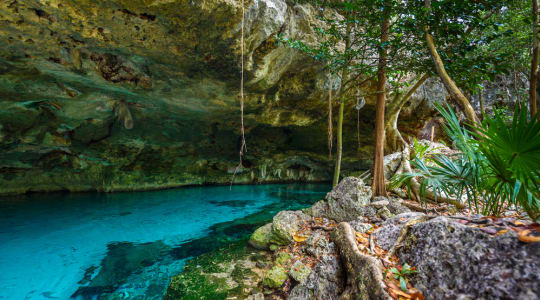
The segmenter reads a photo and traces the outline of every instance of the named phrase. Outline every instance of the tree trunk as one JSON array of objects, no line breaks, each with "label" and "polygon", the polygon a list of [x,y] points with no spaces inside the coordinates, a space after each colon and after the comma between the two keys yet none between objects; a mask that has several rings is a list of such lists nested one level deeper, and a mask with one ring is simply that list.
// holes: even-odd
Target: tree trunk
[{"label": "tree trunk", "polygon": [[333,182],[333,186],[336,186],[339,182],[341,164],[342,154],[343,135],[342,133],[343,125],[344,109],[345,103],[344,99],[341,99],[339,111],[338,125],[337,134],[337,145],[336,162],[335,166]]},{"label": "tree trunk", "polygon": [[484,96],[483,87],[479,89],[479,99],[480,105],[481,117],[482,121],[484,119],[485,111],[485,103]]},{"label": "tree trunk", "polygon": [[409,90],[405,95],[398,95],[388,104],[386,108],[385,121],[385,133],[386,137],[385,142],[385,150],[390,153],[402,150],[405,146],[406,142],[397,128],[397,124],[402,107],[407,103],[410,98],[416,91],[429,77],[427,73],[422,76],[417,81]]},{"label": "tree trunk", "polygon": [[[339,95],[340,102],[340,106],[338,122],[337,137],[336,161],[333,179],[333,186],[336,186],[339,182],[341,165],[342,155],[343,138],[342,134],[343,130],[343,123],[345,100],[344,95],[345,85],[348,79],[349,74],[348,65],[347,63],[342,72]],[[352,22],[348,22],[347,25],[345,41],[345,52],[350,48],[350,43],[352,31]]]},{"label": "tree trunk", "polygon": [[[452,98],[459,103],[465,114],[470,121],[474,123],[478,122],[478,119],[474,110],[469,101],[460,90],[456,84],[451,78],[448,74],[444,66],[444,64],[437,51],[433,36],[430,33],[429,26],[426,25],[424,30],[425,30],[426,39],[431,58],[433,60],[436,71],[444,85],[447,90]],[[431,11],[431,0],[425,0],[425,7],[428,12]]]},{"label": "tree trunk", "polygon": [[538,63],[539,49],[538,32],[539,18],[538,9],[538,0],[532,0],[533,27],[533,45],[532,58],[530,80],[530,87],[529,91],[530,97],[530,108],[531,118],[535,117],[537,112],[536,93],[537,82],[538,72]]},{"label": "tree trunk", "polygon": [[[385,131],[384,124],[386,92],[386,75],[387,51],[385,47],[381,47],[379,51],[378,76],[377,89],[376,112],[375,128],[376,136],[376,141],[374,155],[373,180],[372,187],[373,193],[373,197],[382,196],[387,196],[385,185],[384,168],[383,162],[384,156]],[[385,6],[383,13],[383,20],[381,26],[381,44],[385,44],[389,39],[389,26],[390,22],[389,17],[390,16],[389,9]]]},{"label": "tree trunk", "polygon": [[332,158],[333,138],[333,120],[332,115],[333,117],[332,108],[333,110],[332,95],[332,88],[333,86],[330,79],[329,95],[328,104],[328,140],[329,160],[333,159]]}]

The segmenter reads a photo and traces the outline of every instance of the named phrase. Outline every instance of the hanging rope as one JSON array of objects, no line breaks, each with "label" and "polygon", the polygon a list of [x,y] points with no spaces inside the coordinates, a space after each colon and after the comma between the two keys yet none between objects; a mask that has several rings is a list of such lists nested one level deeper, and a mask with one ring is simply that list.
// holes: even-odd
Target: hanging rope
[{"label": "hanging rope", "polygon": [[328,140],[329,160],[333,159],[332,158],[333,138],[333,130],[332,109],[332,84],[330,80],[329,90],[328,101]]},{"label": "hanging rope", "polygon": [[240,100],[241,122],[241,144],[239,152],[239,164],[235,169],[231,183],[231,188],[238,170],[243,167],[242,161],[244,153],[247,152],[247,147],[245,138],[244,115],[244,37],[245,17],[245,13],[244,0],[242,0],[242,10],[241,33],[241,68],[240,91]]},{"label": "hanging rope", "polygon": [[355,108],[357,111],[357,140],[358,144],[357,151],[359,151],[361,145],[360,138],[360,111],[363,107],[365,104],[365,98],[361,96],[359,91],[357,91],[357,101],[355,107]]}]

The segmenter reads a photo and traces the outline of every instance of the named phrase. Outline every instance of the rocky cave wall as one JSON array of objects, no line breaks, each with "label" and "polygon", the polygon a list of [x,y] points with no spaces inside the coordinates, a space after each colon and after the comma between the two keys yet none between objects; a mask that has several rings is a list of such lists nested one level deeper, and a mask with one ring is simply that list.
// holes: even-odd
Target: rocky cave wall
[{"label": "rocky cave wall", "polygon": [[[238,92],[240,73],[239,65],[241,9],[239,0],[172,1],[154,0],[124,0],[102,1],[78,0],[9,0],[0,2],[0,195],[39,191],[69,190],[74,191],[99,190],[103,191],[147,189],[194,184],[228,183],[238,162],[240,123]],[[333,163],[328,159],[326,128],[327,102],[325,88],[328,76],[308,58],[297,52],[276,44],[275,35],[281,33],[290,38],[301,38],[313,42],[315,38],[310,26],[315,12],[314,7],[281,0],[246,0],[246,125],[248,150],[243,167],[235,178],[238,183],[298,180],[329,180]],[[369,168],[373,107],[362,110],[361,149],[357,149],[356,112],[350,109],[346,131],[346,173]]]}]

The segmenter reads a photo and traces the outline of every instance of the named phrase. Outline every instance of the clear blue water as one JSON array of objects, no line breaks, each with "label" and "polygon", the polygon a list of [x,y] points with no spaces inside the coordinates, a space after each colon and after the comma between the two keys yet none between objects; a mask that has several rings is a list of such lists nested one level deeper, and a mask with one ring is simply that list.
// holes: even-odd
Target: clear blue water
[{"label": "clear blue water", "polygon": [[254,228],[270,220],[275,213],[284,209],[298,209],[309,206],[316,201],[323,198],[331,186],[323,184],[292,184],[280,185],[234,186],[232,190],[226,186],[197,187],[150,192],[107,194],[42,194],[0,199],[0,299],[159,299],[164,292],[171,276],[180,272],[186,260],[231,242],[245,239]]}]

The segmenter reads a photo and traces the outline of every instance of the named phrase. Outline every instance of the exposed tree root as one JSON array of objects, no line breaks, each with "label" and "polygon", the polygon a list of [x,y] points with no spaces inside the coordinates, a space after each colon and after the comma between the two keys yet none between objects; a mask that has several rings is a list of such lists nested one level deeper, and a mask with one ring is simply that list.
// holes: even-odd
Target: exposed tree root
[{"label": "exposed tree root", "polygon": [[398,237],[398,238],[394,244],[391,248],[387,253],[384,258],[385,259],[387,260],[394,255],[396,250],[400,247],[405,238],[408,233],[410,227],[417,224],[422,223],[431,219],[435,217],[436,216],[430,216],[425,215],[417,217],[416,217],[409,220],[402,228]]},{"label": "exposed tree root", "polygon": [[339,299],[386,300],[392,299],[385,290],[386,286],[383,276],[383,267],[379,259],[371,256],[363,255],[358,248],[354,231],[348,223],[341,222],[333,233],[333,241],[337,244],[342,262],[345,267],[347,274],[347,287]]},{"label": "exposed tree root", "polygon": [[[446,195],[438,195],[436,196],[434,192],[428,188],[427,188],[425,192],[425,196],[429,199],[438,202],[442,202],[454,205],[459,209],[467,207],[457,199],[445,196]],[[412,168],[410,164],[410,147],[405,147],[402,152],[402,159],[401,164],[395,174],[408,173],[412,173]],[[420,193],[420,184],[417,180],[412,178],[410,184],[412,191],[413,196],[417,201],[421,202]]]}]

